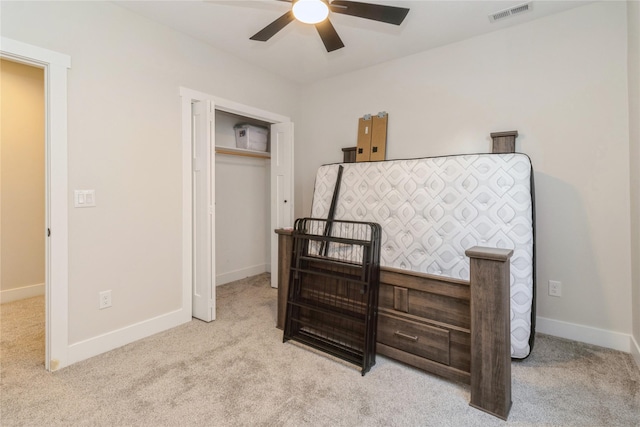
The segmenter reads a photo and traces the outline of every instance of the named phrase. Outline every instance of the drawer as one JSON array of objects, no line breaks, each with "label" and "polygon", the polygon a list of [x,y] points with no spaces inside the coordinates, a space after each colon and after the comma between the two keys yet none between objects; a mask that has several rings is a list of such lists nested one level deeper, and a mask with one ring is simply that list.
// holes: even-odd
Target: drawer
[{"label": "drawer", "polygon": [[[469,299],[465,297],[458,297],[456,292],[452,291],[449,284],[443,282],[438,284],[437,293],[424,289],[409,288],[381,283],[379,290],[379,307],[393,310],[400,315],[404,313],[461,328],[468,329],[470,325],[470,308]],[[444,295],[450,292],[453,296]],[[454,284],[450,286],[462,286]]]},{"label": "drawer", "polygon": [[379,313],[378,322],[377,341],[384,344],[415,355],[448,365],[450,362],[450,334],[448,330],[439,328],[402,318]]}]

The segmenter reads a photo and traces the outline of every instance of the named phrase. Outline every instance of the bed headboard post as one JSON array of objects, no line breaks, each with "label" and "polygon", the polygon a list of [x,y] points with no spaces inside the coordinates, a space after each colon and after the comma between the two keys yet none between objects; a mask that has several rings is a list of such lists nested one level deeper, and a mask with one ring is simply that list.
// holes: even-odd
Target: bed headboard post
[{"label": "bed headboard post", "polygon": [[518,131],[506,131],[504,132],[499,132],[491,133],[490,135],[493,141],[492,153],[515,153],[515,140],[518,135]]}]

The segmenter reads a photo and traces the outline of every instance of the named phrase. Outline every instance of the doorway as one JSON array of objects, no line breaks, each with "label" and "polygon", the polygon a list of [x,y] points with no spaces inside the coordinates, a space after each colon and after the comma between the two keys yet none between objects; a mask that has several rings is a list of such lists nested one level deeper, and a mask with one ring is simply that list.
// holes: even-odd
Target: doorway
[{"label": "doorway", "polygon": [[[3,120],[0,140],[0,301],[3,305],[2,341],[12,343],[7,349],[7,357],[37,365],[44,364],[45,354],[44,330],[45,316],[44,298],[45,292],[45,134],[44,69],[4,59],[0,59],[0,80],[2,84],[2,93],[0,105],[0,116]],[[11,354],[14,349],[20,350]]]},{"label": "doorway", "polygon": [[[215,313],[211,313],[211,306],[215,307],[215,158],[215,111],[223,112],[271,124],[271,153],[269,165],[270,209],[270,229],[292,226],[293,216],[293,125],[289,118],[185,88],[181,88],[182,105],[183,181],[183,309],[206,321],[213,320]],[[206,235],[208,251],[203,254],[212,267],[206,269],[209,273],[211,278],[195,287],[194,264],[196,259],[194,229],[195,216],[193,190],[193,169],[203,167],[204,163],[209,165],[208,186],[211,196],[208,214],[204,208],[200,211],[206,213],[209,230]],[[206,125],[201,127],[200,135],[207,135],[206,147],[208,151],[204,160],[195,160],[193,148],[195,121],[192,112],[192,106],[199,103],[207,104],[199,111],[207,111]],[[277,287],[277,249],[277,239],[274,232],[269,245],[271,250],[269,263],[272,287]],[[204,313],[202,317],[197,312],[201,306]],[[201,124],[206,122],[201,118],[196,121]]]},{"label": "doorway", "polygon": [[45,249],[45,369],[55,371],[70,364],[68,337],[68,222],[67,153],[67,71],[70,67],[70,57],[59,53],[3,37],[0,40],[0,58],[43,69],[44,74],[45,102],[45,226],[46,234]]},{"label": "doorway", "polygon": [[0,65],[2,88],[1,115],[3,119],[0,142],[0,184],[1,188],[0,215],[0,302],[5,303],[20,300],[45,294],[45,135],[44,69],[8,60],[2,58]]}]

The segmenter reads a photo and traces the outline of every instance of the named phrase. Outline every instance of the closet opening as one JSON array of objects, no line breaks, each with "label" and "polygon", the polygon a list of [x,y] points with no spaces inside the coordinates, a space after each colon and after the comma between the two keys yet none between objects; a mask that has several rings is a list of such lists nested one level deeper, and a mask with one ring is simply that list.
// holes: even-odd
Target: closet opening
[{"label": "closet opening", "polygon": [[[215,240],[216,284],[218,286],[244,278],[271,271],[270,260],[271,217],[270,208],[271,193],[270,176],[270,129],[271,123],[260,120],[223,111],[215,110],[215,222],[216,236]],[[260,149],[264,140],[264,151]]]},{"label": "closet opening", "polygon": [[[195,318],[209,322],[216,319],[216,286],[263,273],[270,272],[271,287],[278,287],[278,241],[275,229],[292,226],[294,217],[293,176],[293,124],[289,118],[284,116],[184,88],[180,88],[182,108],[183,184],[183,309]],[[238,147],[236,140],[236,129],[239,125],[256,128],[262,132],[268,130],[264,145]]]}]

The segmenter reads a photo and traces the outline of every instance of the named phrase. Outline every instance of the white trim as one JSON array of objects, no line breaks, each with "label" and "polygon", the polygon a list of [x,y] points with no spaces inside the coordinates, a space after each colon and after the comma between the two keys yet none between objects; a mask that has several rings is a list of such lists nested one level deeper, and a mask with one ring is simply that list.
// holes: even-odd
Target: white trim
[{"label": "white trim", "polygon": [[602,329],[541,317],[537,317],[536,326],[536,331],[541,333],[577,341],[617,350],[629,353],[631,349],[631,335]]},{"label": "white trim", "polygon": [[30,65],[36,62],[42,65],[48,65],[57,66],[65,68],[71,68],[71,61],[70,56],[46,49],[4,37],[0,37],[0,49],[4,57],[11,58],[12,60],[21,62]]},{"label": "white trim", "polygon": [[638,368],[639,370],[640,368],[640,346],[633,336],[631,336],[631,354],[633,357],[635,361]]},{"label": "white trim", "polygon": [[45,294],[45,283],[40,283],[42,284],[37,284],[11,289],[0,291],[0,304],[2,304],[20,300],[33,297],[40,296]]},{"label": "white trim", "polygon": [[[182,98],[188,100],[190,106],[191,102],[209,100],[213,102],[216,110],[223,111],[248,117],[271,123],[291,122],[291,118],[264,110],[239,103],[215,96],[203,92],[183,87],[179,87],[179,93]],[[189,148],[191,142],[189,139]],[[185,136],[183,131],[183,137]]]},{"label": "white trim", "polygon": [[190,320],[192,316],[192,310],[193,306],[192,293],[193,274],[192,269],[192,258],[193,254],[192,249],[193,242],[192,235],[192,208],[193,210],[192,186],[192,102],[210,100],[214,97],[205,93],[182,87],[180,87],[179,92],[181,99],[181,118],[182,127],[181,132],[182,154],[182,292],[182,310],[185,321]]},{"label": "white trim", "polygon": [[184,323],[183,317],[183,310],[181,309],[175,311],[142,321],[138,323],[131,325],[73,344],[69,346],[68,359],[69,365],[106,352],[134,342],[136,341],[178,326]]},{"label": "white trim", "polygon": [[222,285],[238,280],[248,277],[253,276],[267,272],[270,264],[265,263],[228,272],[216,275],[216,286]]},{"label": "white trim", "polygon": [[192,220],[192,183],[191,170],[192,166],[191,127],[192,118],[191,107],[192,100],[198,94],[192,93],[187,93],[181,87],[180,91],[181,101],[182,127],[181,131],[182,149],[182,258],[182,303],[183,321],[185,322],[191,319],[192,313]]},{"label": "white trim", "polygon": [[[203,92],[198,91],[183,87],[179,87],[179,93],[181,97],[187,99],[189,102],[189,104],[194,101],[210,100],[214,97]],[[190,122],[191,118],[189,121]]]},{"label": "white trim", "polygon": [[276,123],[291,122],[290,118],[256,108],[248,106],[232,101],[217,97],[211,97],[212,100],[215,105],[215,109],[256,119],[272,123]]},{"label": "white trim", "polygon": [[45,133],[46,177],[47,181],[45,211],[46,227],[51,229],[51,237],[47,238],[45,246],[45,368],[51,372],[68,365],[68,183],[67,142],[67,70],[72,64],[69,56],[3,37],[0,40],[0,57],[43,68],[45,72]]}]

